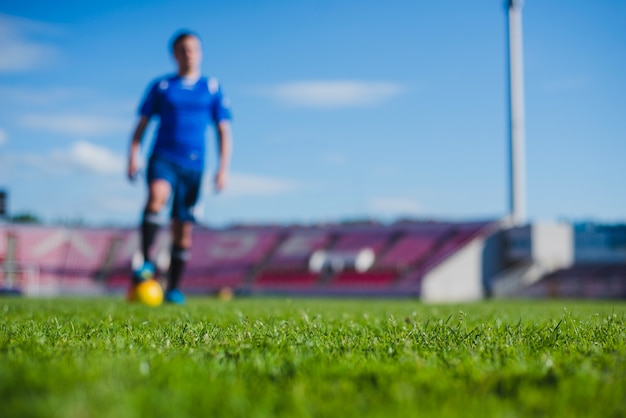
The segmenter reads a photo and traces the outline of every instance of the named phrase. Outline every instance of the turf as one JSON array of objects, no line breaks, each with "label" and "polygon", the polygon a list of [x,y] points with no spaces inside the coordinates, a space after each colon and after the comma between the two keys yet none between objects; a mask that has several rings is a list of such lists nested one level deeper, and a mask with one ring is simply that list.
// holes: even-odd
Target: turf
[{"label": "turf", "polygon": [[0,299],[0,417],[327,417],[495,416],[500,417],[543,416],[626,417],[626,304],[622,302],[589,303],[577,302],[495,302],[459,305],[426,305],[410,300],[235,299],[227,303],[216,299],[193,299],[185,306],[144,307],[113,299]]}]

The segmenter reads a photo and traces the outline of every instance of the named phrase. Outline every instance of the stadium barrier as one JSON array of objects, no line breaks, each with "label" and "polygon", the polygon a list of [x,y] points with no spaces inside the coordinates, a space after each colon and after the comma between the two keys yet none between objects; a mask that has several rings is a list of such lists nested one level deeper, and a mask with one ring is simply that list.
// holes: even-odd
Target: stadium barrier
[{"label": "stadium barrier", "polygon": [[[485,239],[499,227],[493,222],[461,223],[431,222],[412,222],[387,225],[327,225],[319,227],[235,227],[219,230],[199,227],[194,230],[192,251],[182,283],[183,290],[190,293],[209,294],[225,289],[247,294],[367,295],[422,296],[424,281],[428,279],[429,287],[440,293],[452,286],[474,296],[481,293],[479,271],[473,272],[486,251]],[[0,229],[0,290],[20,292],[27,295],[84,294],[120,293],[126,291],[133,267],[142,264],[139,234],[136,229],[57,227],[14,225],[2,225]],[[612,266],[577,266],[550,274],[523,288],[508,297],[626,297],[626,263]],[[169,231],[163,229],[157,237],[151,256],[163,277],[168,268],[171,239]]]}]

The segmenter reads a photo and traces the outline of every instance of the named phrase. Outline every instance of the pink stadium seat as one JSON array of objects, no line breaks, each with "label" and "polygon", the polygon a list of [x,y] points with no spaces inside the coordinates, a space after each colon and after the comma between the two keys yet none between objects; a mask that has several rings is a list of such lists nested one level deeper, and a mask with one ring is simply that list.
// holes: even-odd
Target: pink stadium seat
[{"label": "pink stadium seat", "polygon": [[381,259],[376,262],[376,267],[392,268],[396,269],[406,267],[419,261],[430,253],[439,239],[439,235],[420,235],[412,234],[402,238],[391,248],[383,255]]},{"label": "pink stadium seat", "polygon": [[134,229],[126,229],[122,230],[118,230],[116,236],[116,250],[114,254],[112,264],[106,278],[106,284],[109,289],[122,289],[128,287],[132,269],[131,265],[133,256],[139,249],[139,233]]},{"label": "pink stadium seat", "polygon": [[[422,277],[428,270],[459,249],[477,235],[485,224],[456,224],[427,222],[423,223],[411,222],[388,227],[380,225],[360,225],[316,227],[250,227],[215,230],[199,228],[194,230],[191,258],[187,265],[182,282],[183,290],[194,292],[212,292],[228,286],[236,290],[288,290],[319,293],[326,291],[338,294],[365,291],[381,292],[406,289],[418,292]],[[96,279],[105,280],[108,289],[125,289],[128,285],[133,257],[139,253],[140,240],[137,229],[52,228],[37,226],[21,226],[13,229],[16,239],[15,264],[21,266],[35,265],[42,283],[50,282],[77,287],[91,283]],[[377,257],[368,272],[357,273],[349,268],[322,282],[318,274],[309,272],[308,260],[316,250],[323,249],[333,252],[357,252],[366,248],[372,249]],[[168,228],[163,228],[157,238],[151,257],[155,261],[163,255],[168,256],[171,239]],[[7,229],[0,229],[0,260],[6,256]],[[598,293],[601,287],[594,284],[589,286],[587,292]]]},{"label": "pink stadium seat", "polygon": [[276,245],[280,236],[277,230],[250,229],[221,231],[197,230],[194,234],[194,242],[191,253],[191,258],[188,263],[183,277],[182,288],[200,292],[204,291],[211,292],[224,287],[238,288],[245,284],[251,271],[265,259]]},{"label": "pink stadium seat", "polygon": [[256,289],[280,289],[311,288],[317,286],[318,275],[306,271],[296,272],[275,272],[266,272],[260,275],[255,282],[253,287]]},{"label": "pink stadium seat", "polygon": [[334,288],[369,288],[374,287],[378,288],[389,287],[394,280],[396,275],[394,272],[388,271],[371,272],[360,273],[353,271],[345,271],[336,275],[330,283],[330,286]]},{"label": "pink stadium seat", "polygon": [[265,257],[277,242],[279,235],[278,231],[252,230],[235,230],[221,231],[199,230],[194,233],[194,241],[191,252],[191,259],[187,267],[199,266],[205,267],[221,267],[229,265],[253,265],[259,262]]},{"label": "pink stadium seat", "polygon": [[7,236],[9,232],[8,228],[0,226],[0,262],[4,260],[5,258],[5,254],[7,250]]},{"label": "pink stadium seat", "polygon": [[6,258],[7,244],[7,239],[8,229],[0,226],[0,288],[3,288],[5,286],[4,279],[5,279],[4,274],[5,273],[4,264]]},{"label": "pink stadium seat", "polygon": [[115,231],[101,229],[95,230],[88,230],[73,230],[71,234],[66,257],[65,262],[62,268],[66,272],[65,276],[70,276],[93,277],[97,271],[103,267],[106,257],[111,249],[111,246],[115,237]]},{"label": "pink stadium seat", "polygon": [[287,231],[287,237],[281,242],[256,278],[253,284],[253,289],[264,290],[299,289],[314,287],[318,279],[318,275],[309,271],[308,263],[311,256],[316,250],[325,248],[331,238],[330,234],[327,230],[317,229],[313,230],[301,229],[292,229]]},{"label": "pink stadium seat", "polygon": [[392,230],[388,228],[373,230],[361,230],[357,229],[353,230],[345,230],[339,232],[339,238],[335,244],[331,249],[334,251],[357,251],[366,248],[370,248],[378,255],[389,239],[392,233]]},{"label": "pink stadium seat", "polygon": [[181,283],[181,290],[201,293],[214,292],[226,287],[233,289],[239,288],[243,283],[248,273],[248,268],[243,267],[235,267],[233,268],[216,269],[200,274],[194,274],[193,272],[186,274]]},{"label": "pink stadium seat", "polygon": [[9,232],[15,241],[13,265],[15,269],[15,279],[29,282],[29,286],[65,288],[85,288],[89,286],[93,287],[107,255],[110,251],[112,240],[116,230],[76,228],[31,226],[20,225],[14,226],[2,236],[2,245],[5,249]]},{"label": "pink stadium seat", "polygon": [[16,237],[17,246],[16,247],[15,261],[17,265],[37,264],[43,270],[60,270],[61,264],[66,258],[68,250],[68,231],[63,228],[49,228],[37,226],[22,226],[12,230]]},{"label": "pink stadium seat", "polygon": [[282,242],[268,261],[266,269],[279,269],[283,270],[290,269],[307,269],[308,261],[310,257],[315,251],[325,247],[328,243],[330,239],[330,235],[327,231],[319,230],[301,230],[297,231],[290,231],[288,237]]}]

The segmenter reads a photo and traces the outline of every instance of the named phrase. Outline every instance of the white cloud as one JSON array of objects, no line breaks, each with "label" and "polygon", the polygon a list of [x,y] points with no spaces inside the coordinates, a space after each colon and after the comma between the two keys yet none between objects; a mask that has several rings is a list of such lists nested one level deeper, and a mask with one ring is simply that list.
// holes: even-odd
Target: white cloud
[{"label": "white cloud", "polygon": [[0,129],[0,146],[4,144],[8,141],[8,135],[1,127]]},{"label": "white cloud", "polygon": [[125,161],[123,157],[115,154],[108,149],[85,141],[78,141],[72,145],[69,150],[61,151],[53,151],[51,154],[52,159],[57,163],[70,165],[85,171],[100,174],[116,174],[121,175],[124,169]]},{"label": "white cloud", "polygon": [[20,18],[4,14],[0,14],[0,73],[15,72],[36,69],[48,64],[53,61],[59,54],[56,47],[47,43],[32,39],[38,35],[49,35],[58,33],[58,29],[52,25],[27,19]]},{"label": "white cloud", "polygon": [[123,132],[130,132],[131,126],[130,122],[125,118],[59,114],[55,115],[49,114],[27,114],[18,118],[18,122],[25,127],[38,130],[82,136],[92,136]]},{"label": "white cloud", "polygon": [[251,196],[267,196],[283,194],[290,192],[298,188],[299,184],[295,181],[291,180],[253,174],[231,173],[226,187],[223,193],[227,196],[234,196],[238,197]]},{"label": "white cloud", "polygon": [[[61,150],[53,150],[46,153],[12,153],[0,154],[0,168],[7,168],[14,174],[20,173],[24,175],[59,175],[78,172],[108,175],[112,174],[122,176],[125,168],[125,158],[104,147],[96,145],[86,141],[77,141],[67,149]],[[25,165],[36,170],[24,169]]]},{"label": "white cloud", "polygon": [[370,82],[350,80],[338,80],[334,81],[301,81],[281,84],[276,86],[260,89],[261,93],[287,103],[301,106],[323,108],[357,107],[374,105],[392,98],[402,93],[406,89],[401,85],[396,83],[384,81],[378,82]]},{"label": "white cloud", "polygon": [[369,200],[368,205],[369,209],[381,215],[418,215],[424,212],[423,206],[415,199],[408,197],[377,197]]}]

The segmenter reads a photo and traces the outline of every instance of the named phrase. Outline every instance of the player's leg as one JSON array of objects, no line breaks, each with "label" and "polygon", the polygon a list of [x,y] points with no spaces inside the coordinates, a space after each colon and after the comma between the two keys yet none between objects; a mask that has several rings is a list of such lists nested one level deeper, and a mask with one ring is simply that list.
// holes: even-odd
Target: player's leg
[{"label": "player's leg", "polygon": [[168,282],[166,294],[166,300],[170,302],[179,303],[183,303],[185,299],[183,294],[180,291],[180,282],[188,260],[190,259],[190,252],[192,241],[192,234],[193,224],[195,220],[193,214],[193,207],[198,199],[200,189],[202,173],[181,168],[180,173],[179,180],[173,192],[172,217],[172,234],[173,238],[171,254],[170,268],[168,274]]},{"label": "player's leg", "polygon": [[172,232],[173,240],[171,254],[170,267],[168,273],[168,279],[166,293],[166,300],[170,302],[179,303],[184,303],[184,297],[179,288],[181,278],[188,260],[190,259],[190,253],[193,222],[185,222],[174,219],[172,222]]},{"label": "player's leg", "polygon": [[150,261],[150,249],[160,228],[161,223],[159,214],[169,197],[171,192],[171,185],[167,180],[161,179],[155,179],[149,183],[149,194],[143,215],[141,228],[142,246],[143,260]]},{"label": "player's leg", "polygon": [[136,282],[151,278],[154,274],[154,265],[150,259],[150,251],[160,227],[159,213],[170,197],[172,189],[172,184],[175,184],[175,177],[170,164],[154,157],[150,159],[147,173],[148,189],[148,198],[145,206],[140,230],[141,234],[141,246],[144,262],[142,267],[133,273],[134,281]]}]

